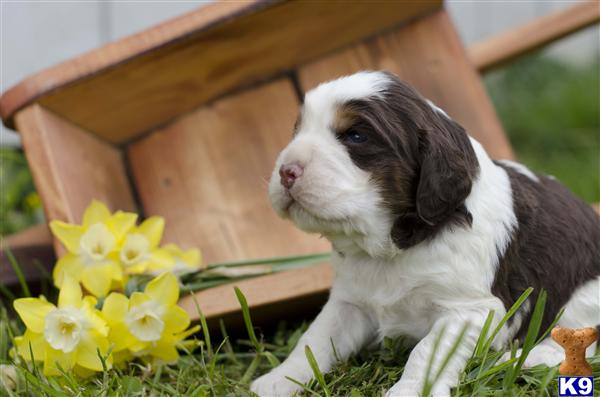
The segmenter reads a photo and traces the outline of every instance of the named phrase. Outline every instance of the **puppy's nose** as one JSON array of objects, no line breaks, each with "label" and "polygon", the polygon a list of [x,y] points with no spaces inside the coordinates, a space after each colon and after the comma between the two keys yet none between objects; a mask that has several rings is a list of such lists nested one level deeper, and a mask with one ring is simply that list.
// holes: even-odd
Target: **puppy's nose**
[{"label": "puppy's nose", "polygon": [[290,164],[285,164],[281,166],[279,170],[280,180],[281,183],[285,188],[290,189],[294,184],[297,179],[303,174],[303,167],[295,162]]}]

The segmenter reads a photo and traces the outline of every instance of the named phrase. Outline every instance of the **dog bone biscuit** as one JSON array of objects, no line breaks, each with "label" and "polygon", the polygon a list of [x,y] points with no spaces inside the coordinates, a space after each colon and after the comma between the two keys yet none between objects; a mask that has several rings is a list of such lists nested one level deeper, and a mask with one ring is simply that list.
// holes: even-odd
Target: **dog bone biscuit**
[{"label": "dog bone biscuit", "polygon": [[592,369],[585,356],[586,352],[586,348],[598,339],[598,332],[596,328],[589,328],[571,329],[556,326],[551,333],[552,339],[565,349],[565,359],[561,364],[559,368],[559,374],[567,376],[592,376]]}]

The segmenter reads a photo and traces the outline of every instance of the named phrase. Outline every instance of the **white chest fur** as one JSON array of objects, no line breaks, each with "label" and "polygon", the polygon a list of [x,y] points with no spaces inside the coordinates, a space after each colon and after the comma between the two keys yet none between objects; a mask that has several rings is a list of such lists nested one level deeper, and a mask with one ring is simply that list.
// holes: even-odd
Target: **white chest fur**
[{"label": "white chest fur", "polygon": [[493,308],[498,315],[504,312],[503,304],[490,292],[498,264],[498,256],[507,246],[516,221],[512,206],[512,194],[508,177],[502,169],[494,165],[477,142],[472,140],[480,165],[480,173],[465,204],[473,216],[473,224],[471,228],[458,227],[444,231],[432,240],[403,251],[398,251],[392,258],[376,259],[359,251],[334,254],[333,261],[336,271],[336,279],[332,292],[332,296],[357,305],[370,315],[379,332],[380,337],[404,335],[419,339],[428,333],[439,316],[455,308],[471,307],[486,312]]}]

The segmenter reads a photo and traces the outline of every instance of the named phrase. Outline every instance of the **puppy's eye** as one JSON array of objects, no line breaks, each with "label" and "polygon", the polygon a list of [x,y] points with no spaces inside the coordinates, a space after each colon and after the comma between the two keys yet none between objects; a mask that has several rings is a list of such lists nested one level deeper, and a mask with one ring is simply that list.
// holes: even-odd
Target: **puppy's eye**
[{"label": "puppy's eye", "polygon": [[340,137],[343,142],[346,142],[356,144],[363,143],[367,141],[368,139],[367,135],[361,132],[352,129],[343,133]]}]

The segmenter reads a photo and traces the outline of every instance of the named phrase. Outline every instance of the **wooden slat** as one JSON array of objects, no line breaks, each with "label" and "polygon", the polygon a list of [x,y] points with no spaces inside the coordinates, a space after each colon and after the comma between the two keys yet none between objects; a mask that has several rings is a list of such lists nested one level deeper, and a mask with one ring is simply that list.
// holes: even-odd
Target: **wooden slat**
[{"label": "wooden slat", "polygon": [[[59,117],[38,105],[33,105],[16,114],[16,124],[22,135],[22,141],[37,191],[41,198],[47,218],[79,223],[86,206],[94,199],[101,200],[113,209],[136,210],[122,159],[121,151],[101,141],[96,137]],[[56,243],[57,252],[62,252],[60,245]]]},{"label": "wooden slat", "polygon": [[305,91],[326,80],[365,69],[385,69],[393,72],[416,87],[421,93],[435,102],[465,127],[470,134],[479,140],[494,158],[513,158],[512,150],[478,75],[470,62],[446,12],[442,10],[419,19],[406,26],[322,58],[299,69],[298,74],[301,88]]},{"label": "wooden slat", "polygon": [[[50,277],[45,277],[51,274],[56,260],[56,256],[53,245],[34,245],[32,246],[11,248],[11,252],[15,259],[30,288],[37,283],[44,279],[48,281]],[[19,280],[11,264],[6,251],[0,251],[0,283],[5,286],[10,287],[14,287],[19,284]]]},{"label": "wooden slat", "polygon": [[158,214],[166,218],[165,241],[172,241],[187,247],[199,246],[206,261],[210,262],[329,251],[330,247],[323,239],[300,232],[290,223],[278,218],[268,202],[267,186],[277,155],[290,139],[297,111],[298,103],[291,82],[281,80],[230,96],[197,110],[130,146],[128,152],[140,199],[146,214]]},{"label": "wooden slat", "polygon": [[42,272],[43,268],[49,275],[55,262],[55,254],[53,248],[53,243],[52,236],[46,224],[38,224],[14,234],[4,237],[0,237],[0,283],[10,287],[18,284],[18,278],[11,265],[7,253],[8,248],[14,256],[25,278],[29,284],[37,282],[45,276]]},{"label": "wooden slat", "polygon": [[17,109],[35,100],[54,112],[113,143],[123,143],[144,132],[198,106],[208,100],[240,86],[263,80],[306,61],[440,7],[442,0],[428,0],[417,2],[380,2],[375,5],[370,2],[305,1],[263,2],[220,2],[148,31],[108,46],[34,76],[8,91],[0,100],[0,109],[3,119],[10,125],[11,118]]},{"label": "wooden slat", "polygon": [[37,224],[21,231],[1,239],[0,244],[0,251],[8,247],[12,249],[30,246],[45,245],[51,245],[52,241],[52,236],[48,227],[46,224]]},{"label": "wooden slat", "polygon": [[[328,265],[324,264],[306,268],[293,270],[241,281],[199,292],[194,295],[202,312],[208,319],[221,317],[240,310],[240,305],[235,295],[233,287],[237,286],[244,294],[251,309],[277,302],[282,305],[288,300],[305,298],[312,295],[326,293],[330,288],[333,281],[333,269]],[[193,298],[189,296],[185,296],[180,299],[179,303],[188,313],[193,320],[198,320],[199,316]]]},{"label": "wooden slat", "polygon": [[530,52],[568,35],[599,22],[600,18],[600,3],[596,0],[591,0],[578,3],[563,10],[540,18],[475,44],[469,50],[469,56],[476,67],[481,71],[485,71],[510,61],[526,53]]}]

